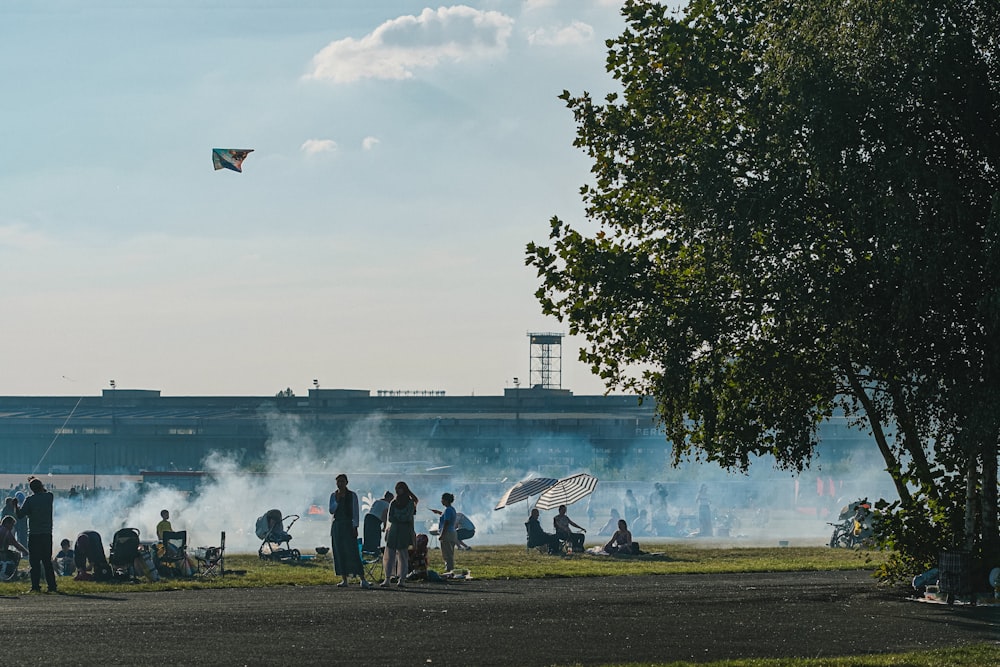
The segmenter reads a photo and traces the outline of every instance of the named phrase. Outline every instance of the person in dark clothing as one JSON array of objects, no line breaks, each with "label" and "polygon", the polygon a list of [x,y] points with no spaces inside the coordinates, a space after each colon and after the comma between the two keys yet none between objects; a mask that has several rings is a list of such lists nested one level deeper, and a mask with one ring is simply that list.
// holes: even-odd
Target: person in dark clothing
[{"label": "person in dark clothing", "polygon": [[346,474],[341,473],[336,476],[337,489],[330,495],[329,510],[333,519],[331,526],[331,538],[333,551],[335,572],[343,579],[336,587],[347,587],[349,576],[356,575],[360,577],[360,586],[364,589],[371,588],[366,578],[357,540],[360,515],[360,506],[357,494],[348,488],[349,481]]},{"label": "person in dark clothing", "polygon": [[557,535],[547,533],[541,528],[538,509],[532,508],[528,521],[525,524],[527,531],[527,544],[528,548],[547,546],[550,554],[554,554],[559,552],[559,545],[560,541]]},{"label": "person in dark clothing", "polygon": [[[31,592],[41,592],[40,581],[43,570],[49,592],[57,592],[56,578],[52,561],[53,555],[53,494],[46,490],[41,480],[35,477],[29,477],[29,485],[32,495],[24,500],[16,509],[18,518],[28,517],[28,544],[31,584]],[[16,499],[8,498],[8,502],[16,503]]]}]

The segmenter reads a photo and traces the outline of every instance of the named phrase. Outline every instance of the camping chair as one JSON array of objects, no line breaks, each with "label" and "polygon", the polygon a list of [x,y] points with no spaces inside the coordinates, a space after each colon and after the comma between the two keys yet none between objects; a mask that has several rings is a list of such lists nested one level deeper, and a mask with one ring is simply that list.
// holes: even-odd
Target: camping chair
[{"label": "camping chair", "polygon": [[216,576],[225,576],[224,560],[226,531],[221,531],[220,546],[216,547],[203,547],[195,550],[194,555],[198,565],[198,575],[202,577]]},{"label": "camping chair", "polygon": [[193,572],[187,552],[187,531],[164,531],[162,539],[158,549],[160,567],[167,576],[184,577],[190,576]]},{"label": "camping chair", "polygon": [[556,535],[549,533],[544,541],[533,541],[529,524],[530,522],[525,523],[527,536],[526,543],[526,552],[530,553],[533,549],[544,554],[565,555],[572,550],[572,545],[570,541],[561,539]]},{"label": "camping chair", "polygon": [[382,522],[378,516],[371,514],[367,514],[364,519],[363,536],[361,547],[361,557],[366,576],[370,581],[375,582],[381,581],[384,577],[383,556],[384,548],[381,544],[382,528]]}]

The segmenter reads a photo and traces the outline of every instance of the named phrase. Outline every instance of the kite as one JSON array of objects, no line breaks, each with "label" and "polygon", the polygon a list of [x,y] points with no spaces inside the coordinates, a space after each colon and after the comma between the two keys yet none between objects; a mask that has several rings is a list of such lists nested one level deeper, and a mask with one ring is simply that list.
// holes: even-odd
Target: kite
[{"label": "kite", "polygon": [[226,168],[238,172],[242,172],[242,163],[253,149],[217,149],[212,149],[213,166],[215,170]]}]

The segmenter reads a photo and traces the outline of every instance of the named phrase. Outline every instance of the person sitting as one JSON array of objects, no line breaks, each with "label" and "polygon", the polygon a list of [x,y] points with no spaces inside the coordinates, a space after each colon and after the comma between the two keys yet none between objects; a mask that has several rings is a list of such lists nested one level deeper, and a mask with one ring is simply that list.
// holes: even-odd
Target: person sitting
[{"label": "person sitting", "polygon": [[[562,540],[570,542],[573,552],[583,552],[584,536],[586,529],[572,521],[568,516],[566,504],[558,506],[558,513],[553,519],[553,523],[556,535]],[[575,533],[571,530],[571,526],[579,529],[583,533]]]},{"label": "person sitting", "polygon": [[53,565],[57,576],[70,576],[74,574],[75,570],[75,552],[71,547],[71,543],[69,539],[64,538],[60,544],[61,550],[57,553],[53,559]]},{"label": "person sitting", "polygon": [[606,523],[602,527],[597,534],[601,536],[608,536],[613,535],[617,527],[618,522],[620,519],[620,515],[617,509],[612,508],[610,511],[610,517]]},{"label": "person sitting", "polygon": [[0,524],[0,580],[8,580],[14,578],[22,556],[28,555],[28,549],[16,539],[16,533],[15,529],[16,521],[15,516],[5,515]]},{"label": "person sitting", "polygon": [[157,539],[162,542],[164,532],[173,532],[172,526],[169,520],[169,512],[167,509],[163,509],[160,514],[161,516],[161,521],[157,524],[156,529]]},{"label": "person sitting", "polygon": [[635,549],[633,545],[632,536],[624,519],[619,519],[618,524],[618,529],[614,534],[609,542],[604,546],[604,551],[609,554],[623,554],[631,555],[635,553]]},{"label": "person sitting", "polygon": [[554,534],[546,533],[541,527],[539,519],[539,510],[532,508],[528,521],[525,524],[527,531],[527,548],[532,548],[546,546],[549,554],[555,554],[559,553],[559,538]]}]

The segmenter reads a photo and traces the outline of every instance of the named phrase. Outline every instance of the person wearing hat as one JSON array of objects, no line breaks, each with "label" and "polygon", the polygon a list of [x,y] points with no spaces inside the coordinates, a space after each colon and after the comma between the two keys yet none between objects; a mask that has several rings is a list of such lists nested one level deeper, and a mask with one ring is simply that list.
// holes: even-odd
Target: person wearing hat
[{"label": "person wearing hat", "polygon": [[53,593],[57,592],[56,578],[52,561],[53,555],[52,533],[53,529],[53,494],[46,490],[41,480],[35,477],[29,477],[29,487],[33,494],[19,504],[15,498],[8,498],[6,503],[15,505],[17,518],[27,517],[28,523],[28,545],[31,585],[31,592],[41,592],[40,581],[43,570],[49,592]]}]

